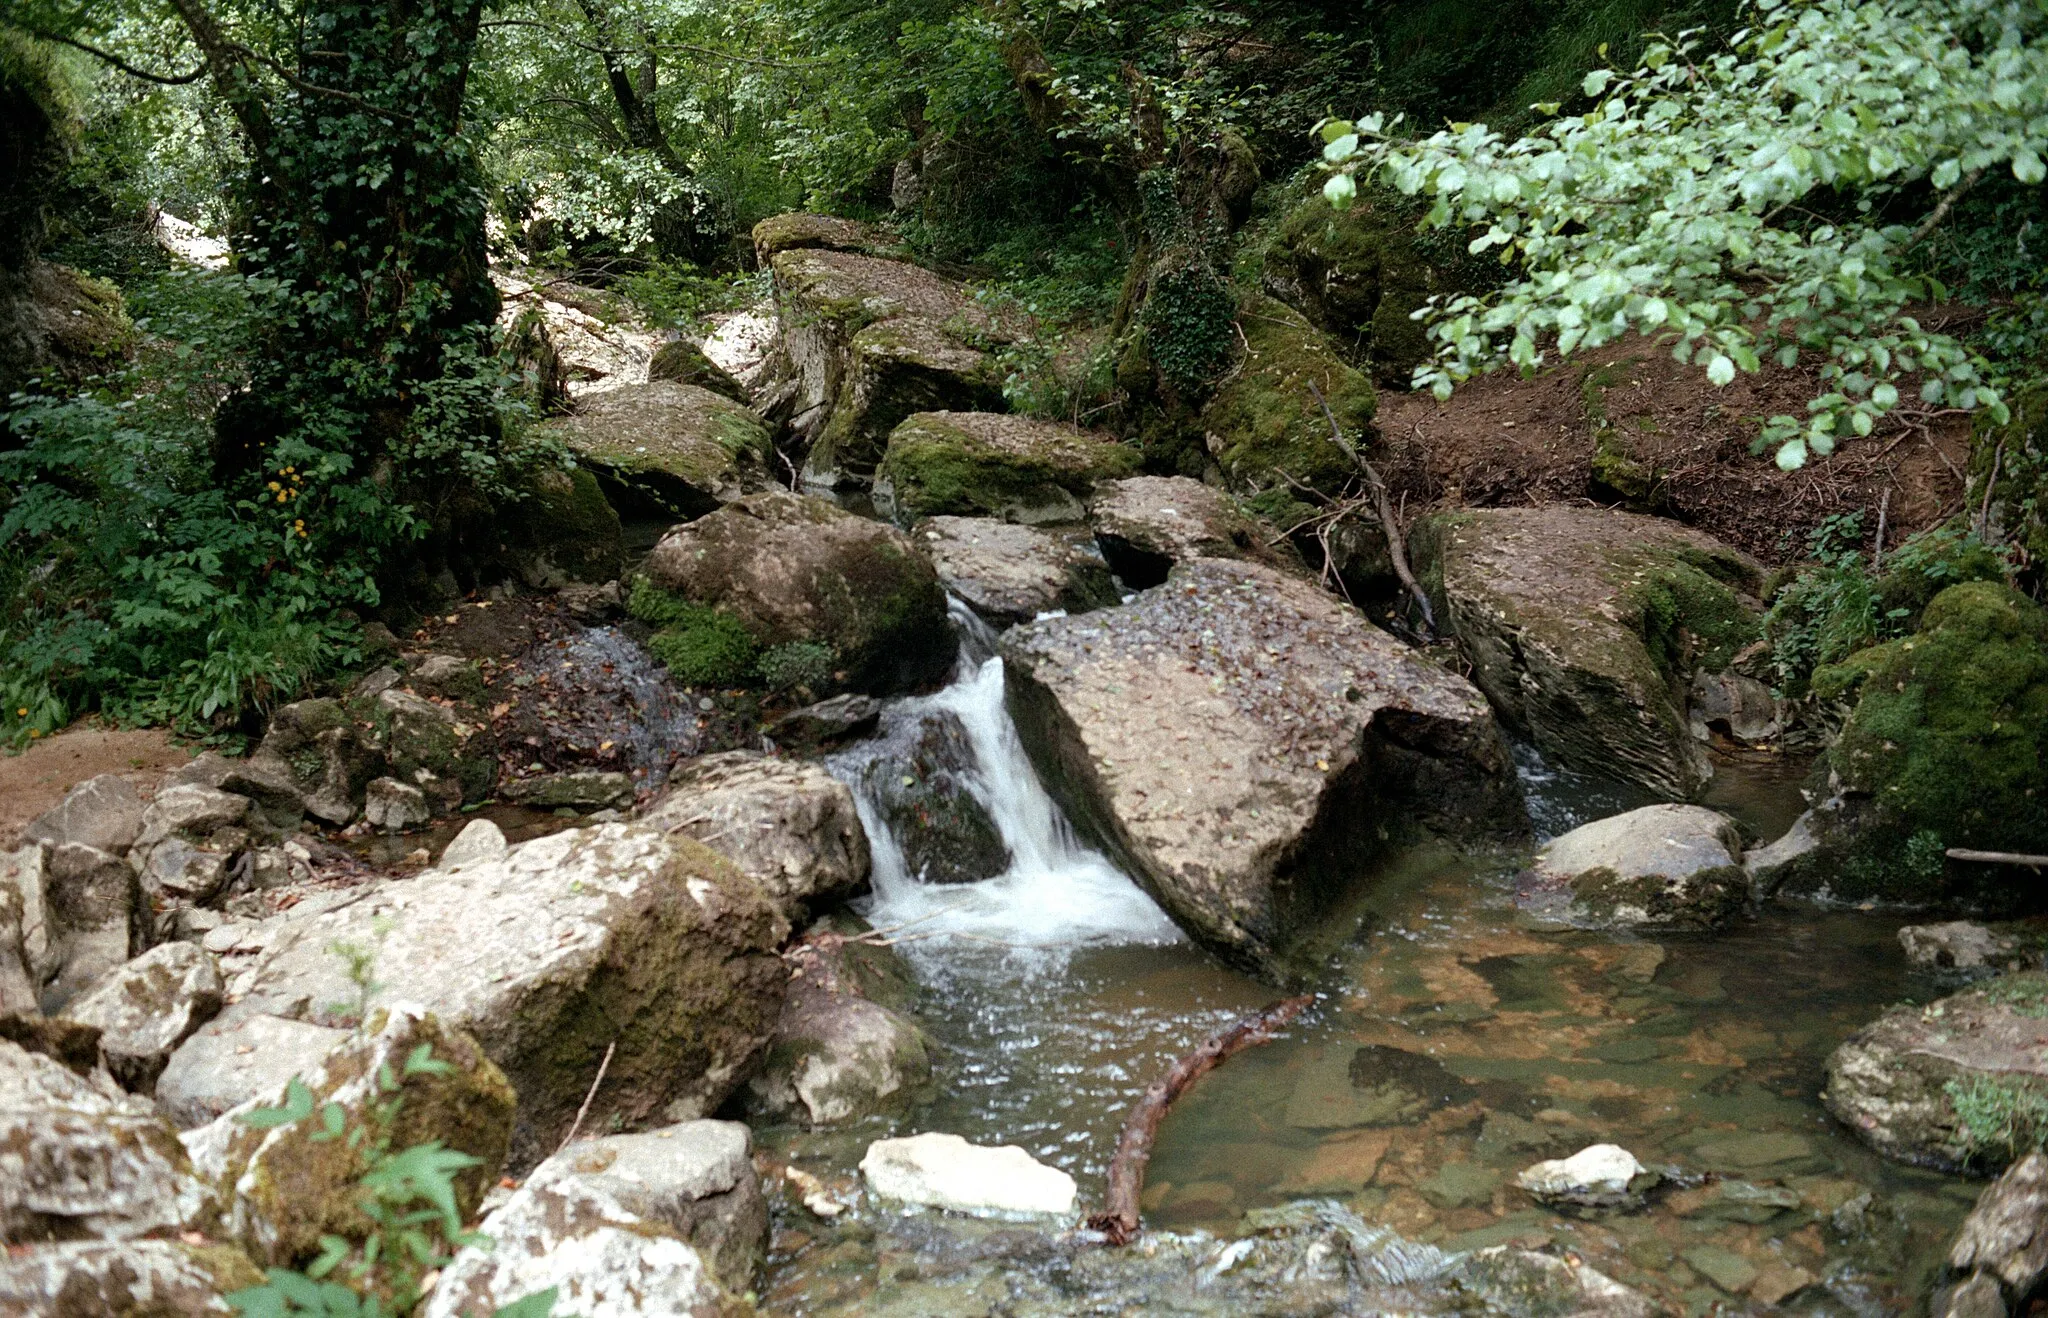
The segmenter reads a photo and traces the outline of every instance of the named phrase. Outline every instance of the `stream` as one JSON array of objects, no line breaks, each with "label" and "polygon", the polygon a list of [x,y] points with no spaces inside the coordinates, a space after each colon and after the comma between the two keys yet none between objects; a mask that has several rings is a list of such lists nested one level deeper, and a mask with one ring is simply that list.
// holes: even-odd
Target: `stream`
[{"label": "stream", "polygon": [[[1514,857],[1430,846],[1403,853],[1371,887],[1354,934],[1328,963],[1312,1013],[1280,1040],[1240,1056],[1200,1083],[1165,1120],[1145,1188],[1148,1245],[1093,1253],[1060,1231],[888,1211],[869,1202],[830,1225],[795,1210],[782,1214],[761,1300],[776,1314],[1386,1313],[1356,1268],[1334,1305],[1283,1284],[1229,1288],[1221,1276],[1249,1247],[1229,1243],[1303,1200],[1336,1200],[1347,1231],[1388,1228],[1435,1260],[1502,1243],[1567,1251],[1679,1313],[1734,1313],[1897,1314],[1916,1306],[1977,1185],[1884,1162],[1834,1125],[1817,1100],[1829,1051],[1888,1004],[1937,996],[1942,986],[1910,975],[1896,940],[1897,914],[1777,906],[1720,934],[1658,938],[1539,929],[1512,904]],[[1073,834],[1034,774],[1007,716],[992,633],[970,616],[957,617],[967,639],[954,683],[937,694],[892,702],[880,736],[829,757],[827,767],[854,788],[874,851],[873,892],[862,914],[893,937],[924,988],[918,1014],[943,1051],[940,1096],[909,1119],[826,1132],[762,1131],[764,1148],[852,1190],[851,1170],[872,1138],[939,1129],[982,1143],[1014,1143],[1077,1177],[1084,1204],[1099,1203],[1108,1159],[1126,1109],[1171,1059],[1275,994],[1190,945],[1138,887]],[[1000,874],[975,882],[907,864],[875,787],[933,719],[957,721],[958,779],[992,819],[1010,859]],[[1520,1168],[1598,1142],[1619,1143],[1670,1179],[1647,1212],[1586,1222],[1536,1208],[1511,1182]],[[1756,838],[1776,836],[1797,812],[1803,767],[1766,756],[1723,756],[1710,800]],[[1520,769],[1540,836],[1644,803],[1548,769],[1525,750]]]}]

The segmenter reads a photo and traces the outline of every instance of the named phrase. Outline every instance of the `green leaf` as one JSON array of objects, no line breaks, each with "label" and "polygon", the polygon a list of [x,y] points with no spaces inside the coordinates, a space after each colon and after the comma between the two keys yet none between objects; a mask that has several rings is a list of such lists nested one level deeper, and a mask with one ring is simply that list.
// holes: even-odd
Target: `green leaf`
[{"label": "green leaf", "polygon": [[556,1287],[551,1287],[496,1309],[493,1318],[551,1318],[558,1291]]},{"label": "green leaf", "polygon": [[1872,391],[1871,400],[1878,408],[1888,410],[1897,405],[1899,396],[1897,388],[1889,382],[1884,382],[1877,385]]},{"label": "green leaf", "polygon": [[239,1122],[253,1129],[269,1129],[291,1124],[303,1119],[313,1112],[314,1102],[310,1091],[303,1081],[295,1076],[287,1084],[285,1105],[274,1108],[257,1108],[236,1117]]},{"label": "green leaf", "polygon": [[1806,465],[1808,455],[1806,443],[1803,438],[1793,438],[1780,445],[1775,456],[1776,465],[1783,470],[1790,471],[1800,469]]},{"label": "green leaf", "polygon": [[1711,383],[1717,386],[1724,386],[1732,382],[1736,373],[1735,363],[1725,354],[1715,353],[1710,359],[1707,365],[1707,375]]},{"label": "green leaf", "polygon": [[1352,203],[1356,194],[1356,185],[1352,175],[1341,173],[1332,176],[1324,185],[1323,194],[1330,204],[1337,209],[1342,210],[1348,208]]},{"label": "green leaf", "polygon": [[1582,81],[1582,92],[1589,97],[1598,97],[1605,91],[1614,76],[1612,70],[1598,69],[1588,73]]},{"label": "green leaf", "polygon": [[2031,185],[2041,183],[2048,174],[2048,170],[2039,154],[2031,148],[2024,148],[2014,155],[2011,168],[2015,178],[2022,183]]},{"label": "green leaf", "polygon": [[1359,137],[1353,133],[1347,133],[1325,144],[1323,151],[1324,160],[1332,164],[1339,164],[1349,159],[1356,151],[1359,145]]}]

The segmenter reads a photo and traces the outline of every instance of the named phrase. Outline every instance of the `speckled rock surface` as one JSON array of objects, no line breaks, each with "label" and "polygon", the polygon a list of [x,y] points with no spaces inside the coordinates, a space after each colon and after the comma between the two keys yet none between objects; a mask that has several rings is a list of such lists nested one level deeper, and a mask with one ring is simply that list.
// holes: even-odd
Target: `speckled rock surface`
[{"label": "speckled rock surface", "polygon": [[1104,556],[1127,586],[1138,590],[1161,583],[1174,564],[1197,558],[1251,559],[1284,568],[1300,566],[1290,550],[1266,545],[1270,533],[1240,511],[1223,492],[1188,477],[1137,476],[1102,484],[1089,504],[1088,517]]},{"label": "speckled rock surface", "polygon": [[989,412],[940,410],[914,413],[893,429],[875,476],[875,506],[907,525],[924,516],[983,516],[1028,523],[1079,521],[1083,514],[1083,502],[1098,482],[1129,475],[1140,465],[1139,449],[1116,442],[1112,437],[1056,422]]},{"label": "speckled rock surface", "polygon": [[149,1094],[176,1047],[221,1010],[224,984],[215,957],[196,944],[181,942],[159,945],[110,973],[86,993],[66,1005],[65,1017],[101,1029],[100,1056],[115,1079],[132,1092]]},{"label": "speckled rock surface", "polygon": [[503,860],[395,880],[329,904],[306,902],[287,913],[250,969],[235,976],[243,995],[184,1047],[189,1048],[259,1012],[326,1025],[349,1025],[357,992],[331,947],[341,941],[373,950],[381,1003],[419,1003],[450,1028],[474,1035],[518,1091],[520,1125],[513,1158],[528,1163],[558,1140],[584,1096],[608,1044],[619,1044],[588,1121],[639,1120],[666,1110],[678,1119],[706,1115],[739,1085],[764,1050],[781,1002],[785,973],[775,953],[788,927],[755,883],[703,844],[636,826],[607,824],[543,837],[511,848]]},{"label": "speckled rock surface", "polygon": [[1947,1267],[1956,1277],[1989,1276],[2018,1302],[2035,1293],[2048,1275],[2048,1155],[2036,1150],[2014,1164],[1983,1192],[1951,1244]]},{"label": "speckled rock surface", "polygon": [[1030,621],[1042,613],[1061,610],[1074,614],[1112,605],[1120,600],[1106,562],[1084,530],[1061,528],[1046,530],[987,518],[940,516],[919,523],[911,532],[919,550],[930,560],[946,588],[992,625],[1004,626]]},{"label": "speckled rock surface", "polygon": [[860,894],[867,886],[870,867],[869,845],[849,789],[812,762],[779,759],[755,752],[735,751],[699,757],[682,764],[670,778],[667,793],[640,816],[646,826],[691,836],[727,856],[764,890],[793,924],[814,907]]},{"label": "speckled rock surface", "polygon": [[1462,511],[1423,519],[1411,535],[1411,558],[1436,607],[1439,623],[1458,639],[1478,684],[1508,724],[1565,767],[1637,784],[1674,799],[1693,795],[1712,774],[1704,750],[1692,734],[1682,695],[1695,671],[1722,670],[1756,634],[1762,571],[1757,563],[1704,534],[1662,519],[1594,509],[1553,506]]},{"label": "speckled rock surface", "polygon": [[934,1046],[914,1020],[864,997],[850,977],[842,977],[831,960],[818,955],[800,958],[769,1054],[761,1072],[748,1083],[748,1109],[774,1121],[795,1121],[814,1128],[836,1125],[876,1114],[901,1111],[931,1093]]},{"label": "speckled rock surface", "polygon": [[89,1239],[126,1240],[149,1234],[210,1228],[220,1208],[214,1188],[196,1172],[175,1131],[141,1099],[110,1095],[51,1059],[0,1040],[0,1234],[10,1242]]},{"label": "speckled rock surface", "polygon": [[1972,1121],[1966,1108],[1995,1112],[2048,1099],[2048,974],[2030,972],[2007,976],[1929,1005],[1896,1007],[1849,1038],[1829,1058],[1824,1103],[1842,1123],[1879,1153],[1900,1161],[1949,1170],[1998,1168],[2013,1160],[2012,1134],[1996,1122]]},{"label": "speckled rock surface", "polygon": [[122,855],[133,845],[142,829],[144,805],[134,786],[116,774],[102,774],[73,787],[58,806],[33,820],[22,832],[25,839],[54,847],[70,843],[81,844]]},{"label": "speckled rock surface", "polygon": [[581,401],[576,415],[550,425],[587,466],[681,518],[700,516],[723,504],[772,485],[769,431],[759,417],[743,405],[699,385],[666,381],[610,389]]},{"label": "speckled rock surface", "polygon": [[165,1239],[111,1242],[93,1241],[41,1245],[0,1255],[0,1313],[34,1315],[40,1318],[225,1318],[235,1312],[222,1297],[225,1293],[262,1284],[263,1275],[241,1251],[228,1245],[193,1245]]},{"label": "speckled rock surface", "polygon": [[1390,840],[1418,825],[1454,834],[1513,833],[1527,827],[1507,749],[1478,690],[1374,627],[1360,614],[1307,583],[1254,564],[1203,559],[1177,566],[1167,583],[1116,609],[1026,625],[1007,634],[1003,646],[1012,712],[1040,773],[1077,822],[1103,842],[1189,934],[1231,961],[1271,977],[1287,978],[1290,952],[1364,883]]},{"label": "speckled rock surface", "polygon": [[350,1031],[262,1013],[242,1015],[197,1032],[176,1049],[155,1084],[156,1109],[181,1130],[202,1126],[252,1098],[279,1088],[294,1075],[306,1074],[322,1063],[327,1054],[350,1038]]},{"label": "speckled rock surface", "polygon": [[1537,854],[1520,894],[1522,905],[1546,917],[1585,928],[1714,928],[1727,922],[1746,906],[1749,896],[1748,873],[1743,869],[1741,839],[1733,821],[1719,812],[1695,806],[1654,805],[1589,823],[1553,839]]}]

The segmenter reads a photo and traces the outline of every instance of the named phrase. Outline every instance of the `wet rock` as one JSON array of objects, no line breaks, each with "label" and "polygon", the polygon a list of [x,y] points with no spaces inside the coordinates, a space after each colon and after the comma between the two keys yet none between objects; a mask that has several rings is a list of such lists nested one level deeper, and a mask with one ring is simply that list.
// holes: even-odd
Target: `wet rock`
[{"label": "wet rock", "polygon": [[932,1132],[871,1142],[859,1166],[870,1191],[882,1199],[979,1215],[1063,1215],[1074,1211],[1077,1188],[1071,1175],[1034,1160],[1024,1149],[1013,1145],[994,1147],[972,1145],[958,1135]]},{"label": "wet rock", "polygon": [[1433,1058],[1385,1045],[1328,1048],[1310,1060],[1291,1093],[1284,1115],[1289,1126],[1316,1129],[1418,1124],[1437,1110],[1476,1098],[1476,1091]]},{"label": "wet rock", "polygon": [[624,611],[624,597],[618,581],[613,581],[598,585],[571,583],[557,590],[557,599],[571,616],[587,622],[605,622],[616,618]]},{"label": "wet rock", "polygon": [[1909,963],[1926,970],[1990,973],[2023,969],[2033,960],[2015,936],[1998,933],[1983,925],[1963,920],[1936,924],[1902,926],[1897,935]]},{"label": "wet rock", "polygon": [[1734,672],[1706,673],[1694,673],[1688,699],[1690,725],[1695,739],[1707,743],[1717,731],[1745,745],[1774,741],[1783,730],[1784,709],[1767,684],[1757,678]]},{"label": "wet rock", "polygon": [[1190,935],[1233,962],[1284,979],[1293,954],[1363,882],[1394,837],[1419,826],[1457,835],[1512,833],[1524,823],[1507,750],[1479,693],[1461,678],[1432,665],[1314,586],[1255,564],[1202,559],[1177,566],[1166,584],[1117,609],[1025,625],[1003,638],[1011,710],[1032,758],[1071,818],[1103,842]]},{"label": "wet rock", "polygon": [[1995,1277],[1980,1272],[1957,1284],[1939,1289],[1932,1298],[1929,1307],[1930,1318],[2006,1318],[2010,1311],[2005,1302],[2001,1287]]},{"label": "wet rock", "polygon": [[1343,361],[1331,340],[1296,311],[1270,298],[1252,297],[1238,313],[1247,351],[1240,366],[1221,382],[1199,417],[1210,455],[1233,487],[1251,492],[1290,487],[1290,480],[1334,496],[1358,475],[1352,459],[1332,441],[1329,421],[1308,386],[1315,383],[1347,436],[1368,435],[1377,402],[1369,379]]},{"label": "wet rock", "polygon": [[[50,850],[41,868],[39,910],[43,955],[35,972],[43,981],[42,1010],[53,1013],[106,974],[127,961],[140,941],[141,899],[134,869],[117,855],[80,843],[67,843]],[[181,840],[172,839],[151,851],[150,858],[186,846]],[[150,890],[149,870],[144,870],[143,891]],[[211,885],[200,884],[208,892],[218,886],[217,876]],[[32,867],[24,866],[21,871],[26,878]]]},{"label": "wet rock", "polygon": [[459,708],[445,707],[407,691],[395,689],[383,691],[364,710],[376,732],[392,778],[418,787],[439,811],[488,800],[496,785],[500,767],[493,738],[479,716]]},{"label": "wet rock", "polygon": [[[1990,1278],[2003,1289],[2004,1296],[2019,1307],[2048,1280],[2048,1155],[2035,1151],[2015,1163],[1981,1194],[1950,1247],[1947,1264],[1950,1275],[1961,1279]],[[1938,1301],[1934,1312],[1943,1312]]]},{"label": "wet rock", "polygon": [[1697,1245],[1681,1252],[1680,1256],[1695,1271],[1729,1294],[1743,1294],[1760,1276],[1758,1268],[1742,1255],[1718,1245],[1709,1243]]},{"label": "wet rock", "polygon": [[[273,1126],[252,1126],[237,1119],[253,1107],[281,1108],[289,1101],[283,1084],[182,1138],[196,1166],[217,1184],[234,1188],[225,1224],[228,1234],[262,1266],[298,1267],[318,1253],[323,1234],[359,1240],[371,1229],[358,1204],[359,1183],[368,1167],[367,1138],[386,1137],[394,1150],[434,1141],[479,1160],[453,1177],[454,1206],[462,1220],[471,1218],[506,1157],[512,1133],[515,1099],[510,1085],[473,1039],[412,1008],[376,1012],[361,1031],[298,1078],[312,1097],[309,1118]],[[313,1113],[339,1107],[345,1126],[367,1132],[359,1139],[335,1138]],[[398,1097],[388,1129],[379,1129],[374,1111]],[[424,1068],[411,1063],[422,1050],[442,1067]]]},{"label": "wet rock", "polygon": [[1658,1181],[1658,1175],[1643,1167],[1626,1149],[1610,1144],[1594,1144],[1565,1159],[1548,1160],[1532,1165],[1517,1176],[1516,1184],[1543,1205],[1561,1211],[1592,1213],[1641,1208],[1644,1192]]},{"label": "wet rock", "polygon": [[849,692],[781,715],[771,726],[770,733],[778,741],[798,748],[820,748],[869,735],[878,727],[882,709],[881,702],[869,696]]},{"label": "wet rock", "polygon": [[1666,1201],[1665,1207],[1677,1216],[1760,1225],[1774,1220],[1789,1212],[1799,1212],[1805,1203],[1799,1193],[1786,1187],[1758,1185],[1742,1180],[1720,1179],[1703,1186],[1678,1192]]},{"label": "wet rock", "polygon": [[646,571],[654,588],[733,616],[761,648],[811,641],[828,647],[849,688],[880,696],[939,682],[949,670],[956,647],[939,578],[902,532],[843,510],[821,499],[770,491],[744,499],[668,533],[649,555]]},{"label": "wet rock", "polygon": [[[280,761],[287,767],[305,812],[331,825],[345,825],[353,819],[369,782],[383,771],[382,757],[362,736],[341,701],[329,699],[299,701],[275,710],[254,758]],[[288,828],[295,820],[280,817],[273,822]]]},{"label": "wet rock", "polygon": [[931,1042],[912,1020],[865,997],[850,978],[838,975],[830,958],[800,956],[766,1061],[748,1086],[749,1109],[775,1121],[796,1121],[813,1128],[832,1126],[881,1113],[899,1112],[930,1094],[933,1078]]},{"label": "wet rock", "polygon": [[690,836],[727,856],[772,899],[787,919],[798,921],[805,912],[865,891],[870,867],[868,843],[850,790],[817,765],[737,750],[685,762],[671,777],[666,794],[641,815],[645,826]]},{"label": "wet rock", "polygon": [[219,1208],[213,1189],[194,1170],[174,1131],[140,1099],[110,1096],[55,1061],[0,1040],[0,1233],[10,1242],[89,1239],[126,1240],[153,1233],[208,1228]]},{"label": "wet rock", "polygon": [[1770,1263],[1763,1267],[1746,1291],[1751,1299],[1766,1306],[1779,1305],[1820,1280],[1814,1274],[1799,1266],[1780,1263]]},{"label": "wet rock", "polygon": [[626,773],[597,770],[572,770],[529,777],[508,779],[501,785],[499,795],[507,801],[536,808],[567,808],[585,812],[631,806],[635,792],[633,780]]},{"label": "wet rock", "polygon": [[1489,1307],[1483,1311],[1521,1318],[1525,1315],[1568,1314],[1578,1318],[1653,1318],[1662,1311],[1652,1300],[1577,1260],[1504,1245],[1476,1251],[1459,1262],[1454,1275],[1464,1288]]},{"label": "wet rock", "polygon": [[178,942],[156,947],[108,974],[63,1010],[68,1019],[100,1029],[99,1054],[115,1079],[132,1093],[149,1094],[176,1047],[221,1010],[224,985],[214,956],[195,944]]},{"label": "wet rock", "polygon": [[520,1094],[520,1158],[550,1146],[573,1117],[609,1044],[619,1044],[588,1122],[640,1120],[664,1110],[674,1119],[703,1116],[734,1092],[765,1049],[782,1000],[785,973],[775,953],[788,927],[752,881],[703,844],[619,823],[537,838],[510,849],[503,860],[420,874],[329,902],[305,901],[282,916],[255,966],[236,978],[242,996],[180,1050],[179,1057],[250,1015],[267,1014],[342,1028],[353,1023],[358,992],[331,947],[339,941],[372,949],[383,1001],[417,1003],[453,1029],[472,1034]]},{"label": "wet rock", "polygon": [[639,1218],[672,1231],[696,1248],[720,1284],[737,1294],[750,1290],[770,1238],[768,1210],[751,1157],[752,1143],[748,1127],[738,1122],[699,1120],[637,1134],[578,1140],[533,1171],[525,1185],[538,1188],[569,1178],[596,1189]]},{"label": "wet rock", "polygon": [[698,387],[742,405],[749,401],[741,383],[709,357],[701,346],[686,339],[677,339],[656,350],[648,366],[649,383],[668,382]]},{"label": "wet rock", "polygon": [[181,1130],[203,1126],[254,1098],[281,1089],[292,1077],[311,1074],[330,1053],[351,1039],[351,1031],[257,1012],[202,1028],[176,1049],[156,1081],[154,1093],[157,1110]]},{"label": "wet rock", "polygon": [[918,547],[931,561],[945,588],[997,628],[1031,620],[1041,614],[1057,610],[1075,614],[1116,604],[1119,597],[1108,566],[1085,532],[1044,531],[1028,526],[983,518],[937,517],[918,524],[912,532]]},{"label": "wet rock", "polygon": [[476,661],[449,654],[432,654],[422,659],[407,679],[407,683],[417,694],[476,704],[483,702],[486,697],[486,684]]},{"label": "wet rock", "polygon": [[582,399],[576,415],[551,426],[587,468],[675,519],[699,517],[730,501],[772,486],[770,435],[761,418],[733,398],[694,383],[659,381],[614,389]]},{"label": "wet rock", "polygon": [[387,777],[372,780],[366,790],[363,810],[365,823],[375,829],[394,834],[425,825],[433,819],[433,809],[425,795],[418,787]]},{"label": "wet rock", "polygon": [[1812,1141],[1803,1135],[1781,1131],[1758,1131],[1706,1139],[1695,1147],[1694,1156],[1708,1168],[1722,1172],[1783,1175],[1819,1170],[1822,1161]]},{"label": "wet rock", "polygon": [[1023,523],[1079,521],[1083,514],[1083,502],[1099,482],[1131,475],[1140,463],[1139,451],[1104,435],[1058,423],[987,412],[936,411],[913,414],[894,429],[875,477],[876,505],[906,526],[925,516],[988,517]]},{"label": "wet rock", "polygon": [[1718,812],[1695,806],[1654,805],[1590,823],[1554,839],[1537,854],[1520,898],[1526,906],[1566,923],[1589,928],[1711,929],[1723,925],[1748,905],[1750,880],[1743,867],[1740,835],[1732,820]]},{"label": "wet rock", "polygon": [[2034,1127],[2012,1115],[2038,1109],[2048,1098],[2048,974],[2029,972],[2004,977],[1924,1007],[1896,1007],[1843,1042],[1829,1058],[1827,1087],[1822,1096],[1830,1111],[1861,1139],[1889,1158],[1948,1170],[2002,1167],[2012,1161]]},{"label": "wet rock", "polygon": [[854,775],[862,794],[894,839],[906,872],[930,883],[975,883],[1005,872],[1011,856],[990,811],[967,730],[957,715],[946,709],[894,710],[882,736],[834,760]]},{"label": "wet rock", "polygon": [[1289,553],[1266,545],[1267,532],[1239,510],[1224,492],[1187,477],[1138,476],[1101,484],[1088,507],[1088,520],[1104,558],[1125,586],[1142,590],[1163,583],[1173,565],[1196,558],[1250,559],[1283,569],[1297,565]]},{"label": "wet rock", "polygon": [[122,1240],[43,1244],[0,1255],[0,1312],[56,1318],[225,1318],[235,1312],[222,1297],[227,1293],[263,1284],[264,1276],[238,1248],[218,1244],[191,1244],[167,1240]]},{"label": "wet rock", "polygon": [[1757,633],[1761,568],[1745,556],[1692,529],[1659,519],[1591,509],[1554,507],[1462,511],[1428,517],[1417,525],[1410,546],[1416,569],[1432,591],[1439,623],[1456,636],[1479,684],[1506,722],[1528,736],[1546,757],[1576,770],[1642,786],[1665,797],[1693,796],[1712,773],[1679,697],[1695,673],[1724,671]]},{"label": "wet rock", "polygon": [[73,786],[59,805],[30,822],[22,832],[25,839],[55,848],[68,844],[76,844],[123,856],[141,833],[145,806],[132,784],[114,774],[103,774]]}]

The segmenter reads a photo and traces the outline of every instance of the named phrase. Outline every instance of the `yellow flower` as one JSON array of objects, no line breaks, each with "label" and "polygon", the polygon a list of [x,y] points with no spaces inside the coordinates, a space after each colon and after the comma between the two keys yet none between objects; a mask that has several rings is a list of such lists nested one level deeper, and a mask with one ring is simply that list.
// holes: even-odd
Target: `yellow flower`
[{"label": "yellow flower", "polygon": [[281,503],[285,502],[289,496],[284,492],[280,491],[277,496],[277,501]]},{"label": "yellow flower", "polygon": [[17,717],[26,718],[30,711],[25,707],[21,707],[17,709]]},{"label": "yellow flower", "polygon": [[29,735],[31,739],[36,739],[41,737],[42,733],[41,729],[29,729]]},{"label": "yellow flower", "polygon": [[276,481],[267,482],[267,488],[274,492],[279,491],[281,488],[280,484]]}]

